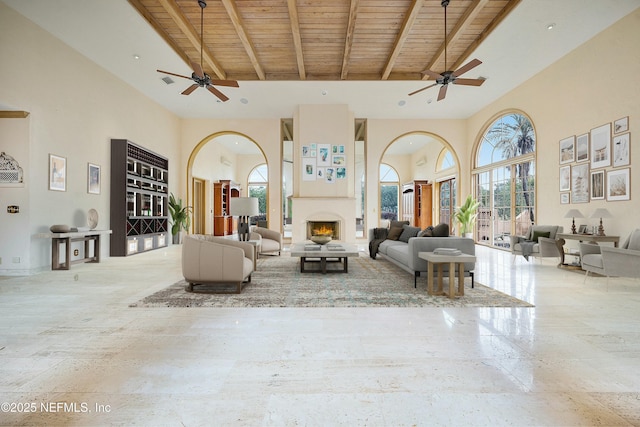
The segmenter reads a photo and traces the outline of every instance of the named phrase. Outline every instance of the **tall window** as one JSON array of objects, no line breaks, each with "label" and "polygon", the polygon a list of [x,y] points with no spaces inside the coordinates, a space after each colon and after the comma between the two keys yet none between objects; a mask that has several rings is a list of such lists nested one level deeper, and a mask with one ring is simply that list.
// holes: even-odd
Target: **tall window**
[{"label": "tall window", "polygon": [[438,222],[448,224],[452,233],[455,229],[454,219],[454,215],[456,203],[456,181],[455,177],[447,178],[445,174],[451,174],[456,164],[455,160],[450,150],[444,147],[439,156],[436,165],[438,174],[444,174],[445,178],[440,179],[437,186],[439,203],[438,204]]},{"label": "tall window", "polygon": [[267,197],[268,175],[268,168],[265,163],[254,168],[249,175],[248,184],[248,196],[258,198],[259,202],[259,215],[251,218],[251,224],[257,224],[257,221],[267,221]]},{"label": "tall window", "polygon": [[509,248],[509,234],[524,234],[530,225],[535,222],[535,166],[536,138],[532,123],[527,117],[519,113],[511,113],[500,117],[490,125],[483,136],[476,153],[476,166],[473,172],[476,198],[480,201],[478,220],[475,231],[478,242],[500,247]]},{"label": "tall window", "polygon": [[399,177],[396,171],[389,165],[385,164],[380,164],[380,220],[398,220],[399,193]]}]

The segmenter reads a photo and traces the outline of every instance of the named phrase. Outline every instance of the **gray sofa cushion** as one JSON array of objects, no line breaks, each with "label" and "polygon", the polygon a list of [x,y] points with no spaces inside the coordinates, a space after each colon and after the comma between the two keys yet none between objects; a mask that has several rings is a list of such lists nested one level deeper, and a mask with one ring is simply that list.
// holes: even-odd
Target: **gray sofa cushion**
[{"label": "gray sofa cushion", "polygon": [[408,243],[410,237],[416,237],[420,231],[421,231],[419,227],[415,227],[408,225],[404,224],[406,225],[403,225],[403,230],[398,240],[407,243]]},{"label": "gray sofa cushion", "polygon": [[433,228],[433,237],[448,237],[450,233],[449,232],[449,225],[445,223],[440,223]]}]

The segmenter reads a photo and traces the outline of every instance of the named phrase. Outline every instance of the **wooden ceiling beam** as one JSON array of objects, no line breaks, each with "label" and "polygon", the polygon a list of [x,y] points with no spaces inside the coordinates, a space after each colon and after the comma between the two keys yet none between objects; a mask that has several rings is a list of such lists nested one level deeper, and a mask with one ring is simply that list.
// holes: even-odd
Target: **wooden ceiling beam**
[{"label": "wooden ceiling beam", "polygon": [[357,16],[358,8],[359,4],[359,0],[351,0],[350,5],[350,10],[348,24],[345,38],[345,42],[342,65],[341,70],[341,80],[346,80],[349,66],[351,49],[353,44],[353,35],[355,28],[355,24]]},{"label": "wooden ceiling beam", "polygon": [[221,0],[222,4],[223,4],[241,42],[260,80],[266,80],[265,73],[258,59],[256,50],[247,32],[237,8],[234,0]]},{"label": "wooden ceiling beam", "polygon": [[[169,15],[189,41],[199,53],[202,47],[203,64],[199,64],[204,68],[205,64],[210,68],[212,69],[216,76],[220,79],[226,79],[226,73],[210,52],[206,48],[205,46],[201,46],[201,37],[198,33],[186,18],[174,0],[158,0],[159,3]],[[190,61],[187,61],[189,64],[190,69],[191,67]]]},{"label": "wooden ceiling beam", "polygon": [[[472,4],[467,9],[463,15],[458,21],[447,37],[447,43],[450,45],[456,42],[457,40],[471,24],[475,18],[489,2],[489,0],[474,0]],[[450,70],[456,70],[459,63],[466,59],[467,55],[463,55],[454,62],[456,63],[446,64],[444,66],[449,68],[445,70],[433,70],[434,66],[443,60],[444,53],[447,45],[443,42],[429,64],[424,68],[440,73]],[[424,75],[422,80],[426,80],[430,79],[429,75]]]},{"label": "wooden ceiling beam", "polygon": [[381,77],[381,80],[387,80],[392,71],[396,61],[416,19],[419,12],[424,3],[424,0],[414,0],[411,5],[407,14],[406,15],[400,31],[395,41]]},{"label": "wooden ceiling beam", "polygon": [[306,73],[302,45],[300,29],[298,12],[296,0],[287,0],[290,22],[296,57],[300,80],[306,80]]},{"label": "wooden ceiling beam", "polygon": [[30,113],[26,111],[12,110],[1,110],[0,113],[0,118],[24,118],[28,117]]}]

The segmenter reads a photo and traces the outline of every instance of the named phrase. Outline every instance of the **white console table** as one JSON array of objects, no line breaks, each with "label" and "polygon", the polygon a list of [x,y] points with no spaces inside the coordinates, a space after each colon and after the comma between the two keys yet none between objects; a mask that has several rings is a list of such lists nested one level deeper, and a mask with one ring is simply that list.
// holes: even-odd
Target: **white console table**
[{"label": "white console table", "polygon": [[[58,233],[42,233],[36,234],[36,237],[43,238],[50,238],[52,241],[52,270],[69,270],[71,264],[89,262],[100,263],[100,239],[101,235],[107,235],[112,233],[112,230],[91,230],[89,231]],[[71,242],[84,241],[84,258],[71,261]],[[64,262],[60,262],[61,245],[65,247],[64,251],[65,255]],[[93,242],[93,256],[89,256],[91,242]]]}]

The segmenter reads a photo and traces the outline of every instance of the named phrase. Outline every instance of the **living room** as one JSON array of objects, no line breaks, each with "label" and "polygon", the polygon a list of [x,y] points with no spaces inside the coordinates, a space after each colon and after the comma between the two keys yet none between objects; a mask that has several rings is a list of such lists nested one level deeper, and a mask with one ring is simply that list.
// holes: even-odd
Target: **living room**
[{"label": "living room", "polygon": [[[577,204],[562,202],[560,187],[560,141],[627,117],[630,135],[640,128],[640,85],[634,83],[639,72],[640,9],[631,7],[629,14],[496,101],[464,119],[358,117],[348,104],[300,104],[288,118],[182,118],[145,96],[0,1],[0,50],[5,60],[0,68],[0,111],[28,111],[24,118],[0,118],[0,151],[12,156],[24,171],[23,185],[0,188],[0,228],[4,237],[0,242],[0,299],[8,314],[0,350],[15,357],[4,369],[3,397],[13,401],[31,393],[32,378],[59,364],[65,373],[47,378],[56,385],[45,389],[50,398],[79,399],[63,383],[125,406],[132,393],[151,411],[160,402],[172,408],[167,420],[156,414],[141,422],[131,410],[112,423],[177,423],[180,414],[197,424],[201,388],[178,387],[177,381],[152,379],[170,372],[187,372],[187,362],[161,359],[191,334],[201,341],[189,344],[195,362],[198,349],[209,357],[229,360],[224,369],[205,368],[208,377],[239,375],[238,359],[250,365],[248,372],[229,387],[209,386],[202,395],[226,396],[236,404],[242,391],[257,399],[256,409],[240,403],[248,424],[285,424],[286,414],[311,425],[328,418],[303,418],[303,411],[313,412],[314,398],[329,412],[337,407],[357,408],[370,398],[388,412],[387,424],[426,423],[392,409],[401,403],[420,414],[425,401],[436,407],[454,410],[444,402],[447,398],[476,410],[486,404],[488,421],[498,413],[513,424],[520,420],[512,407],[527,410],[529,424],[562,424],[561,406],[570,425],[615,422],[628,426],[640,418],[601,417],[592,404],[595,394],[603,401],[614,391],[623,410],[637,415],[637,386],[625,382],[624,375],[637,379],[632,368],[637,361],[637,323],[632,306],[637,302],[636,282],[591,278],[557,269],[554,262],[528,263],[518,259],[514,265],[508,252],[478,244],[483,273],[475,279],[521,299],[534,298],[535,309],[425,312],[411,309],[386,311],[276,310],[220,310],[210,313],[191,311],[117,310],[113,307],[134,301],[179,277],[179,247],[121,258],[109,257],[109,239],[102,240],[104,263],[74,267],[68,272],[51,272],[51,241],[34,237],[54,224],[85,225],[89,208],[100,213],[98,228],[109,228],[109,199],[110,139],[125,138],[169,158],[169,191],[191,203],[193,164],[200,149],[221,135],[234,134],[251,140],[263,154],[247,160],[240,155],[225,153],[232,166],[218,169],[205,180],[232,179],[247,187],[248,172],[262,162],[268,164],[268,227],[283,232],[282,173],[282,119],[305,124],[295,132],[294,154],[299,161],[305,143],[347,141],[347,162],[355,162],[355,120],[366,119],[365,230],[381,225],[379,167],[389,146],[410,134],[430,135],[454,154],[459,202],[473,192],[472,178],[477,148],[489,124],[504,114],[519,111],[531,119],[536,135],[536,223],[562,225],[568,233],[572,220],[565,217],[570,208],[579,208],[586,217],[577,225],[597,226],[600,218],[587,218],[598,208],[606,208],[613,218],[604,219],[605,233],[626,238],[637,226],[640,149],[630,149],[630,197],[622,201],[595,200]],[[446,385],[441,402],[434,398],[440,391],[418,366],[425,358],[410,358],[429,348],[429,354],[444,358],[424,334],[425,320],[435,326],[437,338],[446,343],[454,333],[464,375],[446,367],[447,375],[436,377]],[[404,158],[386,158],[399,174],[400,184],[421,178],[437,181],[436,155],[420,153]],[[302,181],[300,167],[295,171],[302,196],[356,198],[355,176],[349,176],[344,186]],[[626,375],[611,367],[620,360],[612,356],[597,367],[585,361],[576,335],[589,336],[597,350],[625,353]],[[50,153],[67,158],[67,191],[61,192],[47,189]],[[100,194],[87,193],[87,163],[101,165],[102,183]],[[574,383],[562,384],[541,368],[536,359],[552,360],[557,356],[554,374],[571,372]],[[473,371],[491,365],[509,373],[508,380],[475,376]],[[374,378],[383,376],[387,400],[371,393],[350,394],[355,386],[378,393]],[[151,347],[154,368],[146,371],[144,380],[132,382]],[[354,384],[336,381],[327,389],[318,377],[338,372]],[[100,367],[123,375],[109,381],[89,366],[98,359]],[[377,355],[368,368],[352,369],[364,352]],[[501,324],[512,341],[503,347],[492,326]],[[366,414],[355,410],[342,421],[365,425]],[[108,364],[110,355],[123,351],[129,359],[117,366]],[[394,360],[407,364],[393,375],[382,368]],[[71,359],[80,353],[84,359],[82,381]],[[285,377],[288,394],[273,397],[272,391]],[[449,424],[463,425],[471,410],[449,418]],[[523,364],[514,354],[518,345],[531,353]],[[417,373],[422,386],[407,387],[403,381]],[[292,372],[313,385],[311,394],[291,376]],[[204,413],[220,416],[223,398]],[[228,342],[233,351],[210,353],[221,342]],[[193,384],[202,372],[190,371],[183,384]],[[348,236],[363,246],[367,236],[356,237],[355,224]],[[105,335],[120,328],[126,332],[101,343]],[[94,378],[103,391],[86,386],[84,378]],[[242,424],[238,419],[226,414],[223,424]],[[262,361],[252,350],[254,343],[266,355]],[[171,392],[181,396],[182,409],[175,406]],[[268,421],[269,408],[283,417]],[[435,424],[447,425],[447,418],[431,418]],[[341,361],[338,369],[326,360],[332,357]],[[248,391],[255,376],[260,377],[257,388]],[[570,370],[574,359],[580,359],[580,369]],[[616,372],[616,381],[609,381],[604,373]],[[18,337],[23,331],[39,343]],[[161,386],[159,393],[149,393],[151,385]],[[571,414],[585,412],[585,418],[571,418]],[[487,379],[497,392],[488,394]],[[540,332],[540,315],[548,322]],[[167,337],[159,339],[153,333],[159,330]],[[301,363],[304,354],[315,363]],[[388,392],[402,388],[402,397]],[[435,368],[446,369],[439,358]],[[255,360],[241,359],[251,352]],[[416,165],[427,154],[427,163]]]}]

